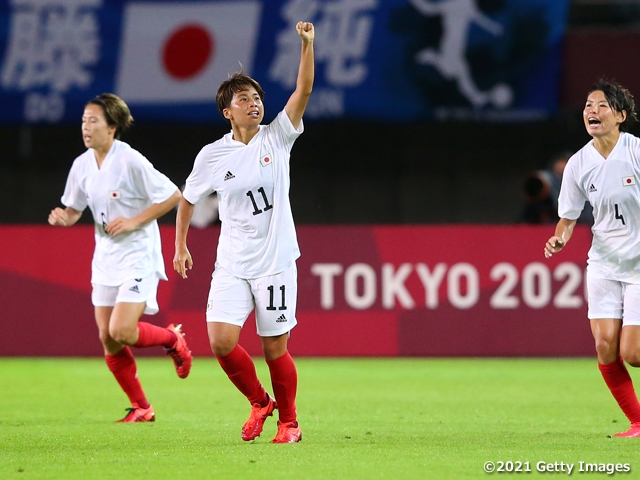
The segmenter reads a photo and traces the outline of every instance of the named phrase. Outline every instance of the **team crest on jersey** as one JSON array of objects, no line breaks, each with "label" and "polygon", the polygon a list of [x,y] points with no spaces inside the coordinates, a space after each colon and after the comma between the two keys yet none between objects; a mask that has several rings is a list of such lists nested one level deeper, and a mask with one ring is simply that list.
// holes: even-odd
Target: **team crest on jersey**
[{"label": "team crest on jersey", "polygon": [[271,164],[272,162],[272,158],[271,154],[267,154],[260,158],[260,162],[263,167]]},{"label": "team crest on jersey", "polygon": [[121,194],[120,190],[109,191],[109,198],[115,199],[119,199],[121,198]]},{"label": "team crest on jersey", "polygon": [[631,186],[636,185],[636,181],[635,176],[627,176],[622,178],[623,184],[625,186]]}]

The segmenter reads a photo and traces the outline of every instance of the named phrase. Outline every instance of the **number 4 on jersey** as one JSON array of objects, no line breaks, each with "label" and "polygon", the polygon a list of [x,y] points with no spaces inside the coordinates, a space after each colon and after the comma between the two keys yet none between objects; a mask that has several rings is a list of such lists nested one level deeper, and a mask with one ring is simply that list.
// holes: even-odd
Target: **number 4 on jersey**
[{"label": "number 4 on jersey", "polygon": [[615,219],[621,220],[621,221],[623,225],[626,225],[624,218],[619,212],[619,209],[618,204],[615,204]]}]

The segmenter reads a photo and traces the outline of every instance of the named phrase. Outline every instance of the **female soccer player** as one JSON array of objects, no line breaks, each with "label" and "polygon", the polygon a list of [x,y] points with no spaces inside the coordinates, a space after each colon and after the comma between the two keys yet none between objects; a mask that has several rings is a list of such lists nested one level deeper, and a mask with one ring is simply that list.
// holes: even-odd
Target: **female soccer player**
[{"label": "female soccer player", "polygon": [[608,387],[631,424],[629,431],[615,434],[619,437],[640,437],[640,405],[624,361],[635,367],[640,367],[640,188],[640,139],[628,133],[629,124],[637,119],[634,99],[630,92],[619,84],[601,80],[589,91],[583,113],[586,130],[593,139],[571,157],[564,171],[559,199],[559,220],[554,234],[546,243],[544,253],[547,258],[560,251],[571,238],[574,227],[587,199],[593,207],[594,224],[592,245],[588,255],[587,286],[589,300],[588,314],[595,343],[600,370]]},{"label": "female soccer player", "polygon": [[[297,386],[297,370],[287,348],[288,333],[296,324],[297,271],[295,261],[300,256],[289,199],[289,156],[294,142],[303,130],[302,117],[312,90],[314,75],[314,28],[311,23],[299,22],[296,27],[302,43],[296,88],[284,108],[268,126],[259,125],[264,117],[263,90],[255,80],[241,73],[234,74],[219,87],[216,98],[218,108],[225,119],[229,120],[232,131],[217,141],[204,147],[197,156],[178,208],[174,268],[184,278],[194,264],[185,242],[194,206],[215,190],[218,194],[220,219],[222,223],[206,314],[210,344],[221,366],[234,384],[252,405],[251,415],[242,428],[242,440],[253,440],[261,434],[266,419],[277,407],[279,411],[278,431],[272,443],[290,443],[301,441],[301,432],[297,420],[295,401]],[[275,399],[268,395],[258,379],[252,359],[238,343],[241,329],[250,312],[255,309],[256,324],[269,370]]]},{"label": "female soccer player", "polygon": [[135,360],[129,346],[139,347],[164,346],[174,362],[179,377],[184,378],[189,374],[192,358],[180,326],[173,324],[163,328],[139,320],[142,314],[155,314],[159,311],[156,296],[159,279],[167,280],[164,269],[159,231],[156,220],[174,207],[182,196],[177,186],[161,173],[141,154],[119,139],[121,133],[132,125],[133,119],[125,102],[116,95],[105,93],[89,101],[85,108],[82,119],[82,135],[87,151],[75,159],[70,171],[61,201],[66,208],[54,208],[47,219],[51,225],[72,226],[78,221],[86,207],[90,207],[95,223],[95,248],[92,264],[92,302],[95,308],[95,316],[108,367],[132,403],[127,414],[120,422],[143,422],[155,420],[154,410],[147,400],[138,378]]}]

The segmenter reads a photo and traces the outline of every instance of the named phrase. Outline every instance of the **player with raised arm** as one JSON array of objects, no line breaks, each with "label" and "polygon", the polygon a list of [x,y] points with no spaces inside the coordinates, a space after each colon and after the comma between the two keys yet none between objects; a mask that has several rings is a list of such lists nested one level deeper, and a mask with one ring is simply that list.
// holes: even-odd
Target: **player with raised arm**
[{"label": "player with raised arm", "polygon": [[635,367],[640,367],[640,192],[638,182],[640,178],[640,139],[628,132],[629,124],[637,119],[634,98],[627,89],[614,82],[600,81],[594,85],[588,94],[583,114],[584,124],[592,140],[569,159],[563,175],[558,208],[559,220],[554,234],[546,243],[544,253],[547,258],[562,250],[570,239],[579,216],[587,200],[592,204],[594,218],[592,246],[589,251],[587,272],[588,312],[600,369],[606,384],[631,424],[629,431],[616,434],[617,437],[640,437],[640,406],[625,361]]},{"label": "player with raised arm", "polygon": [[95,248],[92,263],[92,302],[107,365],[131,402],[127,415],[120,422],[143,422],[155,420],[154,410],[147,400],[138,378],[135,360],[130,347],[164,346],[173,360],[178,376],[184,379],[189,374],[192,358],[179,325],[169,325],[166,329],[139,320],[142,314],[156,314],[159,309],[156,298],[159,279],[166,279],[159,230],[156,219],[170,211],[178,202],[181,196],[179,189],[141,154],[119,139],[121,133],[132,125],[133,119],[125,102],[114,94],[105,93],[89,101],[85,107],[82,119],[82,135],[87,151],[75,159],[71,168],[62,198],[63,209],[59,207],[51,211],[48,222],[52,225],[69,227],[76,223],[87,206],[91,209],[95,224]]},{"label": "player with raised arm", "polygon": [[[290,331],[296,324],[297,279],[296,260],[300,256],[289,197],[289,159],[293,143],[303,131],[302,117],[312,90],[314,78],[313,25],[307,22],[300,22],[295,26],[302,42],[296,88],[283,109],[269,125],[260,125],[264,115],[263,90],[254,79],[239,72],[220,84],[216,98],[218,109],[231,126],[231,131],[219,140],[204,147],[197,156],[178,207],[174,268],[184,279],[194,263],[185,243],[194,206],[214,191],[218,194],[221,230],[206,312],[208,334],[212,350],[231,381],[251,404],[251,415],[242,428],[242,440],[253,440],[261,434],[265,421],[277,407],[279,414],[278,429],[272,443],[291,443],[300,441],[302,437],[296,413],[297,371],[287,346]],[[248,316],[255,309],[257,330],[269,370],[275,400],[266,392],[258,378],[253,360],[238,343],[241,330]]]}]

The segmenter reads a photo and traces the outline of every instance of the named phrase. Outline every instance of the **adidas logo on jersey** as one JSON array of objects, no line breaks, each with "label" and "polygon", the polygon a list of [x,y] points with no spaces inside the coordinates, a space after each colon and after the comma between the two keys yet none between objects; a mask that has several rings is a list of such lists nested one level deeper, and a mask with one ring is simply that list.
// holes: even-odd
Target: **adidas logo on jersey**
[{"label": "adidas logo on jersey", "polygon": [[235,175],[228,171],[225,176],[224,178],[224,182],[225,181],[235,178]]},{"label": "adidas logo on jersey", "polygon": [[138,285],[135,285],[128,290],[136,293],[140,293],[139,290]]},{"label": "adidas logo on jersey", "polygon": [[595,188],[594,184],[590,184],[589,188],[588,189],[588,190],[590,193],[595,192],[597,191],[596,186]]},{"label": "adidas logo on jersey", "polygon": [[275,321],[278,323],[288,322],[287,321],[287,320],[284,314],[283,314]]}]

